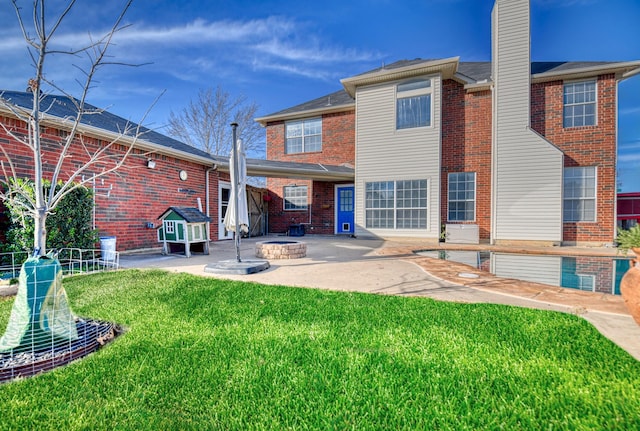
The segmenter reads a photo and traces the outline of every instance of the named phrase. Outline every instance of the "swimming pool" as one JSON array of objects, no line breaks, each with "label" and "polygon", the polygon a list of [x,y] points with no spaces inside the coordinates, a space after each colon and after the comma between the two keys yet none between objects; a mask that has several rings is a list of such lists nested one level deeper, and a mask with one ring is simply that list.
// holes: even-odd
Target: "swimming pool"
[{"label": "swimming pool", "polygon": [[423,256],[462,263],[491,273],[499,277],[516,279],[587,291],[620,295],[620,281],[629,268],[630,259],[619,257],[579,256],[568,256],[521,254],[499,252],[477,251],[447,250],[423,250],[415,253]]}]

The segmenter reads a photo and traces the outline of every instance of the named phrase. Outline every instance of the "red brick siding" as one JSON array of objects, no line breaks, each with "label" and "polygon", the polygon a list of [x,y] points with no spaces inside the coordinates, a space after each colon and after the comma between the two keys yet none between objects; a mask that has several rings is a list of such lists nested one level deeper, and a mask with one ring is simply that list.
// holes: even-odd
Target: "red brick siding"
[{"label": "red brick siding", "polygon": [[576,267],[576,273],[582,275],[589,275],[594,277],[594,291],[601,293],[607,293],[611,294],[614,281],[613,276],[614,275],[613,268],[614,264],[612,260],[606,260],[601,258],[589,257],[575,257]]},{"label": "red brick siding", "polygon": [[490,91],[472,92],[466,92],[462,85],[452,80],[444,80],[443,85],[442,118],[442,160],[441,183],[441,220],[443,224],[448,223],[448,173],[467,172],[476,172],[476,221],[471,223],[478,224],[479,228],[480,240],[486,240],[490,239],[491,213],[491,146],[492,114],[491,103],[492,97]]},{"label": "red brick siding", "polygon": [[563,242],[582,242],[609,243],[614,239],[616,188],[616,89],[615,76],[611,74],[598,77],[597,84],[597,125],[564,129],[563,124],[563,81],[556,81],[536,84],[532,84],[531,97],[532,128],[542,134],[565,153],[564,167],[581,166],[597,166],[597,199],[596,203],[597,213],[595,222],[563,223]]},{"label": "red brick siding", "polygon": [[[333,234],[335,230],[335,206],[334,187],[335,183],[293,179],[267,178],[267,186],[271,200],[269,204],[269,233],[283,233],[288,231],[289,226],[293,223],[306,223],[306,233]],[[320,163],[330,165],[353,165],[355,161],[355,112],[352,110],[343,112],[322,115],[322,151],[318,152],[290,154],[285,154],[285,121],[280,121],[269,123],[266,128],[267,146],[267,159],[272,160],[305,163]],[[308,196],[310,207],[308,211],[285,211],[283,203],[283,186],[294,185],[308,185]]]},{"label": "red brick siding", "polygon": [[[335,233],[335,192],[334,187],[336,183],[304,180],[278,179],[270,178],[269,193],[271,200],[268,205],[269,217],[269,233],[287,233],[291,224],[304,224],[306,233],[321,234],[326,234],[330,235]],[[309,206],[308,210],[296,211],[284,210],[283,193],[285,186],[295,185],[307,185]]]},{"label": "red brick siding", "polygon": [[[159,223],[158,217],[170,206],[188,206],[197,207],[197,197],[205,204],[205,177],[208,166],[186,161],[155,153],[151,154],[136,149],[127,160],[122,168],[98,181],[98,187],[112,187],[109,197],[99,191],[96,195],[96,226],[100,235],[117,236],[117,250],[125,250],[158,246],[156,229],[145,228],[145,222],[153,222],[156,227]],[[12,158],[19,176],[32,178],[33,174],[33,156],[26,147],[14,141],[0,129],[0,143]],[[44,177],[50,178],[57,159],[56,145],[61,140],[58,129],[47,128],[42,136],[43,142]],[[218,172],[210,172],[211,206],[211,238],[217,239],[217,192]],[[87,158],[76,145],[72,154],[65,162],[61,179],[86,162]],[[26,133],[25,124],[9,118],[0,117],[6,125],[21,133]],[[102,143],[96,138],[85,136],[83,140],[91,152]],[[179,181],[178,174],[180,170],[188,171],[188,181]],[[156,166],[153,170],[146,167],[147,158],[156,160]],[[114,154],[122,154],[124,147],[114,148]],[[0,155],[0,160],[5,160],[4,155]]]}]

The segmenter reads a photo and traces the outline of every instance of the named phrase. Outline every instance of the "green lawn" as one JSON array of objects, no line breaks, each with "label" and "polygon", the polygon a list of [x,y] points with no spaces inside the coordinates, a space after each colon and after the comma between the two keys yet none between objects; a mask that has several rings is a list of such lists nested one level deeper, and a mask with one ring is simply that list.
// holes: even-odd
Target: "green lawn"
[{"label": "green lawn", "polygon": [[[494,305],[441,303],[429,299],[358,294],[233,282],[165,272],[132,270],[66,278],[64,282],[75,314],[117,322],[127,327],[127,333],[93,355],[56,371],[0,386],[0,429],[23,430],[196,430],[309,429],[326,430],[465,429],[640,430],[640,363],[601,335],[583,319],[571,315]],[[13,300],[0,301],[0,332],[5,328]]]}]

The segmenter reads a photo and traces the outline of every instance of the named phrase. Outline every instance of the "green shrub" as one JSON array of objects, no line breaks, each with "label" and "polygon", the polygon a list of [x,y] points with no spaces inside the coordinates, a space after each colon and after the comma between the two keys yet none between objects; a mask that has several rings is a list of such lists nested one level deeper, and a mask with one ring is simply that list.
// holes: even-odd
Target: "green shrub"
[{"label": "green shrub", "polygon": [[617,240],[617,244],[620,251],[626,254],[630,249],[635,248],[640,248],[640,225],[636,225],[628,230],[621,229],[618,233]]},{"label": "green shrub", "polygon": [[[98,239],[97,231],[92,228],[93,198],[93,192],[85,187],[78,187],[65,196],[52,213],[46,219],[47,239],[47,249],[74,248],[93,249]],[[16,197],[14,202],[5,201],[5,205],[8,211],[9,225],[6,234],[6,244],[0,244],[0,250],[5,252],[28,251],[33,250],[35,224],[32,216],[24,210],[21,204],[25,202],[24,198]],[[28,190],[31,198],[35,199],[34,187],[32,181],[24,179],[18,181],[23,189]],[[51,186],[49,182],[45,183],[45,194],[49,192]]]}]

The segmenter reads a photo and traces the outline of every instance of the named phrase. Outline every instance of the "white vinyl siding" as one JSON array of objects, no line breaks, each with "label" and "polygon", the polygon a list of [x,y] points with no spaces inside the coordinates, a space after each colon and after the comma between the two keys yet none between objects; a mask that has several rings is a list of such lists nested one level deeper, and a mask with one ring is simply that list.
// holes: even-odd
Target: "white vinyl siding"
[{"label": "white vinyl siding", "polygon": [[476,176],[474,172],[465,172],[461,173],[448,173],[448,221],[475,221],[476,193]]},{"label": "white vinyl siding", "polygon": [[564,169],[564,222],[580,222],[582,221],[591,222],[596,221],[596,184],[597,172],[596,167],[569,167]]},{"label": "white vinyl siding", "polygon": [[592,126],[596,124],[596,80],[590,80],[588,81],[565,83],[563,87],[563,126],[566,128],[586,126]]},{"label": "white vinyl siding", "polygon": [[285,153],[289,154],[309,152],[318,152],[322,150],[322,118],[309,119],[294,121],[290,121],[285,124]]},{"label": "white vinyl siding", "polygon": [[[439,74],[426,77],[431,81],[432,100],[431,127],[421,127],[396,130],[396,85],[401,82],[396,81],[375,85],[358,87],[356,97],[356,205],[356,234],[363,235],[371,234],[375,235],[406,236],[438,239],[439,234],[440,164],[440,108],[441,82]],[[365,228],[365,184],[370,182],[397,181],[398,179],[407,180],[427,180],[426,228],[415,227],[403,229],[379,228]]]},{"label": "white vinyl siding", "polygon": [[306,210],[308,206],[308,191],[307,186],[285,186],[283,191],[284,199],[284,210]]},{"label": "white vinyl siding", "polygon": [[522,255],[494,253],[491,258],[491,272],[497,276],[503,278],[511,278],[540,283],[548,284],[554,286],[559,286],[562,278],[562,256]]},{"label": "white vinyl siding", "polygon": [[563,154],[558,148],[530,128],[530,55],[529,32],[529,6],[527,1],[497,0],[493,12],[493,68],[492,73],[494,81],[493,101],[492,202],[492,224],[491,229],[492,241],[545,241],[556,243],[562,241],[562,192]]}]

